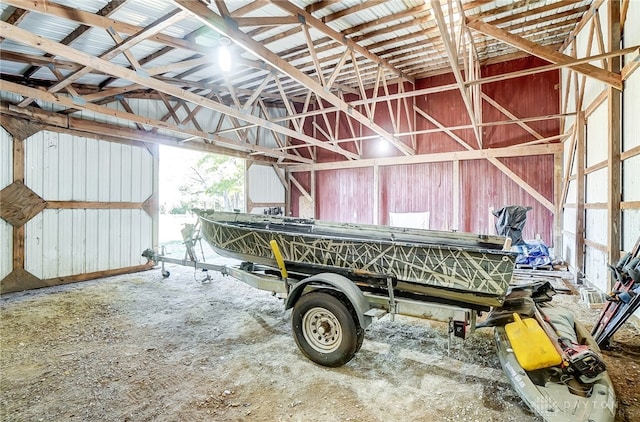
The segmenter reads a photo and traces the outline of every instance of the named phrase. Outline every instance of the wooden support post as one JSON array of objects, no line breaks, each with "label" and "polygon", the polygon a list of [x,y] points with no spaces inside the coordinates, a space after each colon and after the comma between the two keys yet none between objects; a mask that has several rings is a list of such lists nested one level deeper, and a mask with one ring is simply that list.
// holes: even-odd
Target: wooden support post
[{"label": "wooden support post", "polygon": [[[18,139],[14,133],[13,138],[13,181],[24,182],[25,174],[25,165],[24,140],[19,138]],[[25,247],[25,227],[23,224],[22,226],[13,228],[13,270],[24,269]]]},{"label": "wooden support post", "polygon": [[579,110],[577,123],[576,156],[575,160],[576,170],[576,206],[575,253],[574,266],[576,278],[579,278],[584,269],[585,223],[585,174],[584,170],[585,166],[585,127],[584,112]]},{"label": "wooden support post", "polygon": [[[620,235],[621,212],[620,207],[622,190],[621,183],[621,103],[621,92],[608,86],[608,119],[609,123],[608,156],[607,164],[609,181],[608,206],[608,225],[607,257],[609,263],[614,264],[619,261],[621,248]],[[608,44],[609,52],[619,48],[621,40],[620,9],[620,1],[611,1],[606,3],[608,8],[609,30]],[[615,73],[620,73],[620,56],[612,56],[608,62],[608,71]],[[614,282],[610,272],[608,289],[612,288]]]}]

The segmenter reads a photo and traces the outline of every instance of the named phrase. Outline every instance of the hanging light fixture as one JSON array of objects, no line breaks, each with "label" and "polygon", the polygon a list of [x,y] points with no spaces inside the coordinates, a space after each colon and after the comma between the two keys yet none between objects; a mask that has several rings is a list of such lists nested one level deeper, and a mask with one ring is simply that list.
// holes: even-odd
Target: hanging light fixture
[{"label": "hanging light fixture", "polygon": [[218,62],[220,69],[224,72],[229,72],[231,69],[231,57],[229,49],[230,39],[225,37],[221,37],[219,41],[220,46],[218,48]]}]

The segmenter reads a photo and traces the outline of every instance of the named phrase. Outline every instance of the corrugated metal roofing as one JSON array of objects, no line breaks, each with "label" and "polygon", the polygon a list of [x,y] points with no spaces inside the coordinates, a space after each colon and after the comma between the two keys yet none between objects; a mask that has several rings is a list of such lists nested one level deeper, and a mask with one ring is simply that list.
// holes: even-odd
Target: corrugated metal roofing
[{"label": "corrugated metal roofing", "polygon": [[[183,18],[147,38],[143,37],[127,49],[130,58],[121,52],[110,59],[101,71],[87,71],[71,85],[82,95],[91,94],[98,104],[118,103],[122,98],[155,100],[164,107],[158,94],[137,78],[112,77],[140,64],[141,68],[135,75],[148,81],[165,83],[183,93],[209,95],[213,91],[221,95],[215,101],[242,111],[247,99],[258,97],[271,107],[283,107],[280,85],[293,102],[301,104],[310,89],[338,95],[349,92],[359,94],[361,83],[370,89],[376,84],[379,66],[384,70],[383,75],[390,83],[400,75],[409,80],[450,72],[451,67],[430,2],[422,0],[350,0],[335,2],[308,0],[257,3],[249,0],[228,0],[224,3],[231,13],[219,27],[226,35],[205,26],[201,20],[186,11]],[[14,25],[0,43],[2,80],[48,89],[57,83],[58,77],[67,78],[85,66],[75,52],[98,58],[115,47],[116,43],[106,30],[113,27],[124,41],[180,7],[181,1],[161,0],[49,0],[45,2],[32,2],[24,0],[5,0],[0,6],[1,19]],[[457,19],[455,31],[460,32],[461,14],[470,19],[478,19],[538,43],[558,48],[591,5],[593,0],[568,1],[562,0],[462,0],[441,4],[448,25],[450,12]],[[474,46],[481,62],[506,60],[517,49],[473,30]],[[218,50],[228,37],[231,42],[232,70],[224,74],[218,62]],[[184,10],[207,2],[206,14],[213,20],[225,14],[218,9],[219,2],[194,0],[183,4]],[[64,41],[74,50],[66,52],[63,46],[39,48],[32,34],[57,43]],[[314,51],[310,50],[302,26],[306,12],[311,14],[308,29]],[[134,89],[101,97],[101,93],[130,85],[135,80],[141,84]],[[246,51],[242,46],[245,42],[255,43],[259,52]],[[267,83],[263,83],[267,74],[278,74],[279,85],[273,78]],[[351,50],[357,58],[357,73],[352,62]],[[332,86],[325,85],[331,75],[336,76]],[[347,57],[341,68],[335,69],[346,53]],[[105,18],[99,15],[116,4]],[[24,36],[11,36],[19,30],[26,31]],[[56,89],[60,95],[68,95],[64,89]],[[322,69],[322,79],[317,74],[318,67]],[[80,35],[69,41],[70,34]],[[56,104],[55,110],[65,108]]]},{"label": "corrugated metal roofing", "polygon": [[[348,33],[349,38],[357,37],[359,45],[372,47],[376,53],[396,63],[400,63],[420,53],[424,56],[425,69],[441,67],[444,71],[449,65],[438,41],[433,43],[439,51],[418,50],[413,47],[417,40],[425,40],[425,32],[430,34],[427,39],[438,36],[433,17],[422,0],[396,0],[380,1],[364,9],[362,0],[350,0],[331,4],[313,12],[315,18],[327,21],[326,25],[333,30]],[[480,14],[486,22],[498,22],[497,26],[507,28],[516,26],[513,33],[523,33],[536,24],[543,33],[545,24],[571,19],[572,15],[554,19],[557,14],[579,9],[590,4],[590,0],[571,3],[553,0],[514,2],[510,0],[463,2],[467,9],[466,16],[473,18],[473,14]],[[291,50],[308,51],[303,33],[293,24],[266,26],[255,25],[240,28],[262,42],[268,41],[267,48],[276,54]],[[109,19],[141,27],[145,27],[175,9],[177,5],[168,0],[128,0],[110,15]],[[31,12],[19,23],[18,27],[51,40],[60,41],[79,26],[71,14],[66,18]],[[70,44],[75,48],[93,56],[98,56],[114,46],[114,42],[103,28],[92,28]],[[180,40],[202,27],[202,23],[192,18],[187,18],[163,30],[162,34]],[[197,52],[177,48],[153,58],[153,66],[172,64],[191,56]],[[73,0],[57,0],[57,4],[94,13],[108,5],[107,0],[87,0],[80,3]],[[290,15],[277,4],[266,3],[243,16],[259,18]],[[129,49],[139,61],[163,48],[162,43],[143,41]],[[476,37],[479,42],[487,41],[478,51],[481,59],[491,58],[511,48],[495,48],[497,43],[478,33]],[[22,54],[43,55],[42,51],[5,39],[0,46],[4,50]],[[558,28],[539,38],[554,44],[561,42],[570,29],[570,25],[564,28]],[[322,59],[327,58],[335,64],[335,56],[344,52],[344,47],[333,41],[334,46],[316,54]],[[232,1],[227,5],[232,12],[252,4],[248,1]],[[25,67],[3,62],[5,71],[15,75]],[[323,32],[311,29],[310,34],[315,42],[327,37]],[[293,61],[296,65],[306,67],[312,65],[309,53],[306,60],[300,58]],[[316,4],[314,0],[303,0],[291,2],[302,8]],[[121,54],[111,61],[123,66],[128,66],[128,61]],[[6,18],[14,9],[11,5],[2,5],[0,11]],[[418,67],[411,67],[407,69],[409,76],[425,73]],[[423,11],[406,15],[406,11],[417,7]],[[50,80],[55,77],[38,72],[38,76]],[[340,82],[356,87],[357,80]],[[351,8],[359,8],[355,13],[344,13]],[[443,4],[443,13],[448,14],[449,8]],[[218,13],[215,3],[208,7]],[[532,13],[526,16],[515,17],[527,11]],[[454,14],[460,16],[454,1]],[[336,20],[331,17],[337,13],[341,13]],[[356,32],[350,30],[356,26],[361,27]],[[245,52],[244,57],[256,59]],[[395,51],[386,56],[387,49]],[[208,31],[201,31],[205,38]],[[293,33],[282,37],[288,31]]]}]

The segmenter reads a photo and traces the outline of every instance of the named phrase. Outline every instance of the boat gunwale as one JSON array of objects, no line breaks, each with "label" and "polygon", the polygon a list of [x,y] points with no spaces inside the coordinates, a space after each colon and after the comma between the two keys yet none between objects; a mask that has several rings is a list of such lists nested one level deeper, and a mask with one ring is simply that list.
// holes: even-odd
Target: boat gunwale
[{"label": "boat gunwale", "polygon": [[[199,218],[211,224],[266,233],[278,234],[290,236],[299,236],[317,239],[324,239],[330,237],[339,241],[366,242],[374,242],[396,246],[434,248],[439,250],[458,251],[462,250],[466,251],[493,255],[510,256],[516,257],[517,253],[509,250],[493,249],[486,247],[445,243],[417,241],[398,239],[387,239],[380,237],[351,237],[343,236],[338,233],[330,233],[314,232],[306,233],[283,230],[272,229],[265,227],[272,224],[320,227],[320,229],[329,228],[338,229],[342,228],[360,230],[364,231],[364,227],[377,229],[381,227],[395,229],[400,233],[388,231],[392,235],[420,237],[422,232],[442,234],[450,236],[455,233],[459,233],[470,238],[474,236],[479,237],[479,235],[471,233],[399,228],[394,226],[350,225],[352,223],[338,223],[306,219],[304,223],[286,221],[292,217],[278,217],[256,214],[256,220],[262,219],[262,221],[248,220],[238,220],[216,219],[208,218],[209,212],[200,213],[196,212]],[[243,216],[243,214],[229,213],[215,211],[216,215]],[[481,239],[473,238],[466,241],[470,241],[499,244]],[[247,224],[264,224],[260,227],[251,226]],[[486,235],[495,239],[504,239],[499,237]],[[418,232],[406,232],[406,230],[416,231]]]}]

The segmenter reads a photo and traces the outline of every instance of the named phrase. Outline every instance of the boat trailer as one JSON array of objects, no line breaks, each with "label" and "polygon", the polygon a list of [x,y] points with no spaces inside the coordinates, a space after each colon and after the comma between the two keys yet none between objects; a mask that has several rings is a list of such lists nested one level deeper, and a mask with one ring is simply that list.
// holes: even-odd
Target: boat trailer
[{"label": "boat trailer", "polygon": [[[388,315],[392,321],[395,315],[402,315],[448,323],[448,351],[450,352],[452,337],[466,338],[475,331],[478,312],[490,310],[475,304],[464,307],[443,300],[439,303],[398,296],[392,277],[386,280],[385,295],[379,290],[371,291],[341,274],[328,272],[312,275],[288,272],[278,246],[274,240],[271,245],[279,268],[246,262],[235,264],[215,264],[204,261],[198,224],[194,225],[187,224],[182,231],[186,251],[183,259],[168,257],[163,246],[159,252],[149,248],[141,254],[150,261],[160,265],[161,273],[165,279],[171,275],[164,264],[175,264],[203,271],[206,275],[199,281],[208,282],[212,279],[208,272],[213,271],[232,277],[259,290],[267,291],[284,300],[285,310],[292,309],[294,320],[314,295],[313,306],[324,309],[326,305],[330,312],[316,316],[324,325],[325,335],[315,343],[303,325],[301,333],[297,333],[294,321],[294,338],[305,355],[313,361],[325,366],[340,366],[349,361],[359,349],[364,338],[364,330],[375,320]],[[337,323],[347,326],[355,326],[355,347],[340,351],[340,344],[333,344],[336,348],[327,359],[327,343],[330,336],[340,331]],[[343,335],[338,340],[349,344],[350,340]],[[199,244],[202,256],[199,260],[196,248]],[[340,310],[344,311],[344,321],[340,321]]]}]

